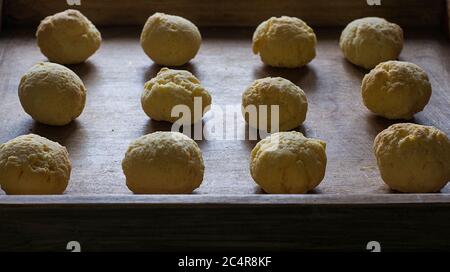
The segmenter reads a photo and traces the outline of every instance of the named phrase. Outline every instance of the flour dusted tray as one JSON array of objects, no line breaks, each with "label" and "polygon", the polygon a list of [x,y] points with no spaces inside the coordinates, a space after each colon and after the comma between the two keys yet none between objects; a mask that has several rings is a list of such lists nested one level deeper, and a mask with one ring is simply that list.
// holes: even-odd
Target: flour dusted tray
[{"label": "flour dusted tray", "polygon": [[[265,249],[269,250],[300,249],[325,250],[329,249],[364,250],[368,241],[379,240],[386,250],[393,249],[447,248],[450,237],[450,185],[437,194],[395,194],[382,183],[372,151],[373,140],[377,133],[395,122],[371,115],[361,103],[360,84],[365,71],[346,62],[339,49],[338,42],[341,28],[315,28],[318,38],[317,57],[306,67],[299,69],[276,69],[265,66],[251,52],[251,37],[253,29],[236,27],[202,27],[203,43],[198,56],[184,68],[195,74],[209,91],[216,105],[240,105],[242,91],[255,79],[268,76],[285,77],[301,87],[308,97],[309,110],[306,122],[298,130],[309,136],[327,141],[327,174],[321,185],[308,195],[270,195],[262,193],[252,180],[249,173],[249,154],[257,141],[237,140],[197,141],[203,153],[206,168],[203,184],[191,195],[134,195],[127,189],[121,167],[121,160],[130,141],[145,134],[160,130],[170,130],[170,124],[151,121],[141,110],[140,97],[144,83],[155,75],[161,67],[153,64],[139,46],[140,26],[99,27],[104,40],[100,49],[86,64],[70,66],[83,80],[88,90],[86,109],[78,120],[64,127],[52,127],[38,124],[23,112],[16,94],[21,75],[37,62],[46,60],[35,44],[34,27],[10,25],[4,28],[0,36],[0,143],[23,134],[36,133],[67,146],[72,162],[72,176],[66,194],[59,196],[7,196],[0,192],[0,250],[64,250],[68,240],[79,240],[85,250],[144,250]],[[400,59],[416,63],[428,72],[433,89],[431,101],[424,111],[416,115],[412,122],[435,126],[450,135],[450,44],[444,31],[426,25],[424,29],[406,28],[406,43]],[[242,115],[236,115],[236,123],[242,123]],[[210,115],[204,122],[215,122]],[[238,126],[238,135],[246,127]]]}]

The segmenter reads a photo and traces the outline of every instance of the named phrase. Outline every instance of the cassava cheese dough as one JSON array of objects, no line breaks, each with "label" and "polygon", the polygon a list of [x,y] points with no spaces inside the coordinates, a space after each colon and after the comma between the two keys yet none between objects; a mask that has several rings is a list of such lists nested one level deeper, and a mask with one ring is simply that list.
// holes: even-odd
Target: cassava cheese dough
[{"label": "cassava cheese dough", "polygon": [[67,187],[71,171],[71,165],[66,148],[57,143],[37,135],[31,134],[20,136],[10,141],[0,145],[0,183],[1,187],[7,194],[16,195],[35,195],[62,194]]},{"label": "cassava cheese dough", "polygon": [[49,16],[42,20],[36,32],[37,42],[42,53],[52,62],[63,64],[73,64],[82,63],[97,51],[101,44],[101,34],[97,29],[83,14],[76,10],[69,9],[65,11]]},{"label": "cassava cheese dough", "polygon": [[379,64],[363,78],[361,90],[364,105],[371,111],[376,114],[389,119],[411,119],[415,113],[422,111],[429,101],[432,91],[431,85],[425,72],[418,66],[412,63],[396,61],[387,61]]},{"label": "cassava cheese dough", "polygon": [[41,123],[49,125],[65,125],[69,123],[80,115],[84,109],[86,97],[86,90],[82,81],[76,74],[69,69],[61,65],[47,62],[35,64],[22,78],[19,85],[19,96],[22,107],[32,118]]},{"label": "cassava cheese dough", "polygon": [[265,64],[276,67],[294,68],[303,66],[309,63],[316,55],[315,47],[317,42],[315,33],[305,22],[298,18],[285,16],[280,17],[273,17],[263,22],[258,26],[253,35],[253,42],[252,46],[254,54],[259,54],[261,59]]},{"label": "cassava cheese dough", "polygon": [[391,188],[398,191],[408,193],[426,193],[437,192],[443,188],[450,179],[450,142],[448,137],[441,131],[433,127],[407,123],[395,124],[386,129],[376,136],[374,143],[374,151],[382,178],[387,185]]},{"label": "cassava cheese dough", "polygon": [[300,132],[293,131],[275,133],[260,141],[251,152],[250,172],[256,183],[261,186],[265,192],[275,194],[303,194],[315,188],[324,178],[327,160],[325,149],[326,145],[324,141],[307,138]]},{"label": "cassava cheese dough", "polygon": [[[200,121],[204,113],[209,110],[212,99],[208,91],[200,85],[200,81],[188,71],[182,70],[174,70],[166,68],[162,68],[157,75],[145,84],[141,99],[141,104],[144,111],[151,119],[158,121],[163,121],[174,122],[178,120],[182,123],[194,123]],[[172,110],[179,105],[187,106],[190,112],[187,112],[185,117],[184,114],[172,116]]]},{"label": "cassava cheese dough", "polygon": [[195,57],[200,47],[202,39],[199,30],[193,23],[186,19],[181,17],[160,13],[156,13],[149,17],[141,33],[141,45],[145,53],[157,64],[167,66],[180,66],[188,62]]},{"label": "cassava cheese dough", "polygon": [[122,166],[126,179],[126,184],[131,191],[137,194],[184,194],[190,193],[202,183],[204,172],[204,165],[201,151],[195,141],[181,133],[177,132],[156,132],[141,137],[131,143],[122,162]]},{"label": "cassava cheese dough", "polygon": [[[278,125],[279,131],[284,131],[294,129],[303,123],[306,118],[308,105],[306,96],[303,90],[289,80],[279,77],[268,77],[261,79],[255,80],[250,87],[245,90],[242,96],[242,113],[246,121],[251,127],[272,132],[277,132],[276,128],[272,128],[272,123],[275,124],[272,119],[272,105],[278,105],[279,112],[278,115],[279,120]],[[257,118],[251,118],[252,108],[256,106]],[[267,111],[264,111],[260,106],[267,106]],[[264,118],[261,124],[260,118]],[[273,118],[276,119],[276,114]]]},{"label": "cassava cheese dough", "polygon": [[401,27],[384,19],[375,17],[368,17],[351,21],[343,31],[340,38],[340,47],[347,60],[354,64],[370,70],[383,61],[396,60],[402,51],[403,45],[403,32]]}]

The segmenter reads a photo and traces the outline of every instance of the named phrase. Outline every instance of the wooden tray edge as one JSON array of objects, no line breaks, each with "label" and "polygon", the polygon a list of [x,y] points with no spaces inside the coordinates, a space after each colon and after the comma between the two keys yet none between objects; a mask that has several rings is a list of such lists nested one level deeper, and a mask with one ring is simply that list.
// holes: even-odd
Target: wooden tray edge
[{"label": "wooden tray edge", "polygon": [[449,39],[450,37],[450,0],[448,0],[446,1],[447,5],[447,15],[446,19],[447,23],[447,31]]},{"label": "wooden tray edge", "polygon": [[338,194],[324,195],[219,195],[133,195],[88,195],[82,196],[70,195],[48,196],[0,196],[0,206],[15,206],[68,205],[106,205],[129,206],[200,206],[204,205],[211,206],[229,206],[242,205],[246,206],[257,205],[272,205],[276,206],[281,205],[386,205],[409,204],[450,204],[450,195],[446,194],[385,194],[387,195],[373,194],[339,195]]},{"label": "wooden tray edge", "polygon": [[2,27],[3,15],[3,0],[0,0],[0,32],[2,31]]},{"label": "wooden tray edge", "polygon": [[337,251],[366,251],[366,244],[370,241],[377,241],[381,243],[382,251],[392,251],[448,250],[450,235],[449,203],[445,204],[415,205],[356,205],[352,206],[332,205],[267,206],[261,205],[212,207],[203,205],[199,206],[124,206],[105,205],[99,206],[82,205],[78,206],[0,206],[0,251],[65,251],[68,241],[79,241],[83,251],[237,251],[241,250],[262,251]]}]

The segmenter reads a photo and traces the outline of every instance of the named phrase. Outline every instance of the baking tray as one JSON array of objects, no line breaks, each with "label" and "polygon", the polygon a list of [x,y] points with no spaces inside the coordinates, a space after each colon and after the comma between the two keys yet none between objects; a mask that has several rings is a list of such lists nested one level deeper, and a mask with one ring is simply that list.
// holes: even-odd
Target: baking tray
[{"label": "baking tray", "polygon": [[[160,68],[149,60],[142,51],[138,41],[140,28],[102,28],[103,46],[87,63],[70,67],[82,78],[88,90],[86,107],[79,119],[64,127],[52,127],[37,123],[22,111],[17,94],[17,88],[21,75],[37,62],[45,60],[36,46],[32,29],[16,29],[2,33],[0,40],[1,63],[0,100],[0,143],[27,133],[39,134],[67,146],[73,166],[72,175],[66,194],[60,196],[0,196],[0,210],[9,217],[0,217],[2,248],[29,249],[31,241],[41,249],[64,249],[64,243],[73,233],[91,243],[91,250],[119,249],[126,245],[131,249],[149,249],[200,248],[214,245],[222,249],[233,246],[284,249],[293,247],[327,249],[329,240],[317,238],[313,244],[296,235],[300,222],[306,220],[314,225],[300,225],[325,234],[333,230],[318,227],[323,220],[343,224],[348,218],[369,217],[364,222],[370,230],[379,217],[392,219],[393,225],[404,216],[415,215],[408,222],[417,228],[436,221],[435,215],[443,212],[439,224],[447,225],[450,202],[449,185],[438,194],[410,195],[392,193],[382,182],[372,152],[373,137],[394,122],[373,115],[362,105],[360,91],[361,80],[366,72],[346,62],[338,48],[339,29],[317,29],[318,40],[317,57],[308,66],[298,69],[276,69],[265,66],[251,52],[251,29],[203,29],[203,43],[197,58],[182,68],[193,72],[211,93],[214,103],[220,105],[240,104],[242,91],[255,79],[268,76],[282,76],[303,87],[310,105],[306,122],[299,128],[306,136],[323,139],[327,142],[328,165],[325,180],[309,195],[264,195],[251,179],[249,172],[249,154],[257,141],[231,140],[197,141],[203,153],[206,168],[203,184],[192,195],[170,196],[136,196],[127,190],[121,168],[121,161],[130,141],[145,134],[160,130],[170,130],[170,124],[150,120],[141,110],[140,97],[144,83],[155,75]],[[449,74],[450,52],[449,42],[441,31],[406,31],[406,43],[400,59],[416,63],[427,71],[433,88],[433,94],[428,106],[411,121],[416,123],[435,126],[450,135],[450,89]],[[146,223],[160,228],[139,229],[143,232],[149,232],[144,240],[134,240],[130,237],[117,240],[117,236],[125,235],[124,222],[135,227]],[[173,227],[161,234],[161,224],[172,224],[176,221],[191,226],[179,229],[180,233],[190,232],[188,236],[174,235]],[[364,240],[356,234],[357,241],[350,239],[334,245],[345,249],[359,242],[362,249]],[[427,241],[435,246],[445,246],[441,236],[434,239],[429,236]],[[414,247],[414,240],[403,241],[388,246]],[[6,237],[13,230],[21,233],[19,240],[10,240]],[[383,227],[379,226],[376,232],[381,239],[393,231],[382,233]],[[159,243],[156,235],[169,239],[169,243]],[[241,131],[245,129],[240,115],[236,115]],[[263,236],[268,233],[275,233],[285,223],[280,235]],[[235,242],[217,243],[212,241],[227,240],[234,236]],[[257,234],[268,241],[258,241]],[[206,117],[205,122],[214,121],[211,117]],[[366,231],[358,235],[371,236]],[[339,231],[345,226],[336,225]],[[104,230],[107,221],[109,230]]]},{"label": "baking tray", "polygon": [[[278,69],[265,66],[251,51],[251,38],[254,28],[232,27],[202,27],[203,42],[199,53],[193,61],[182,67],[196,75],[210,92],[216,105],[240,105],[242,91],[256,79],[268,76],[282,76],[300,86],[308,96],[309,110],[305,123],[297,129],[309,137],[326,140],[328,161],[326,177],[316,189],[305,195],[265,195],[252,180],[249,171],[249,155],[257,141],[239,140],[197,141],[203,153],[206,168],[203,184],[191,195],[134,195],[127,189],[121,167],[121,161],[129,143],[137,137],[159,130],[170,130],[170,124],[150,120],[141,109],[140,97],[144,84],[162,68],[152,63],[139,46],[140,26],[124,27],[99,27],[104,39],[100,50],[85,63],[69,67],[81,77],[88,90],[86,109],[77,120],[64,127],[53,127],[35,123],[21,108],[17,93],[20,77],[35,63],[46,60],[37,47],[34,36],[35,26],[16,26],[3,28],[0,34],[0,143],[24,134],[35,133],[65,145],[69,151],[73,168],[70,182],[65,194],[58,196],[7,196],[0,192],[0,250],[65,250],[68,241],[79,240],[84,250],[272,250],[365,250],[367,242],[375,240],[380,242],[384,250],[447,249],[450,236],[450,190],[450,185],[437,194],[400,194],[390,191],[381,180],[372,151],[373,138],[381,131],[396,122],[374,116],[362,104],[360,92],[361,81],[366,71],[348,63],[339,51],[338,40],[342,28],[314,27],[318,37],[317,56],[309,65],[299,69]],[[415,25],[410,17],[398,16],[406,25],[405,31],[406,45],[399,59],[418,64],[428,72],[434,92],[427,107],[410,122],[435,126],[450,135],[450,84],[449,80],[450,44],[445,32],[435,26],[437,20],[428,16],[423,29],[407,27]],[[237,134],[243,136],[246,128],[240,115],[233,117],[237,124]],[[318,25],[334,23],[312,15]],[[207,26],[211,19],[199,16]],[[441,7],[441,2],[423,7]],[[215,122],[210,114],[204,122]],[[385,16],[391,18],[399,14],[392,12]],[[45,0],[41,9],[50,8]],[[102,23],[107,24],[107,17],[101,17]],[[20,7],[25,1],[14,1]],[[257,10],[261,16],[265,10]]]}]

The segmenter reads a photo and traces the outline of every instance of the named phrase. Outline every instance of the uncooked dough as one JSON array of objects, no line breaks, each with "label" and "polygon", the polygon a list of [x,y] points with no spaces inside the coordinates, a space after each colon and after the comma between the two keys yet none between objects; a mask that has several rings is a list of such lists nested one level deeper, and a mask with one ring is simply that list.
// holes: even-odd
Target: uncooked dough
[{"label": "uncooked dough", "polygon": [[32,118],[41,123],[49,125],[65,125],[69,123],[80,115],[84,109],[86,98],[86,90],[82,81],[76,74],[69,69],[59,64],[45,62],[41,62],[32,67],[22,78],[19,85],[19,97],[23,108]]},{"label": "uncooked dough", "polygon": [[[306,118],[308,106],[306,95],[302,89],[290,81],[280,77],[268,77],[261,79],[255,80],[252,85],[245,90],[242,96],[242,112],[245,120],[251,127],[269,131],[270,132],[276,132],[276,128],[272,128],[271,121],[272,116],[271,111],[271,105],[279,105],[279,131],[285,131],[293,129],[302,124]],[[250,118],[249,109],[246,107],[253,105],[257,107],[258,114],[258,118]],[[267,105],[267,115],[265,116],[259,114],[260,110],[259,106],[263,106]],[[266,125],[267,130],[260,126],[259,118],[264,118],[267,116],[267,120],[263,120]]]},{"label": "uncooked dough", "polygon": [[401,27],[384,19],[376,17],[368,17],[351,21],[343,31],[340,38],[340,47],[347,60],[354,64],[370,70],[383,61],[396,60],[402,51],[403,45],[403,32]]},{"label": "uncooked dough", "polygon": [[66,148],[57,143],[37,135],[31,134],[20,136],[1,145],[0,146],[0,183],[1,187],[7,194],[16,195],[35,195],[62,194],[67,187],[71,171],[71,165]]},{"label": "uncooked dough", "polygon": [[433,127],[407,123],[395,124],[384,130],[376,136],[374,143],[374,151],[382,178],[387,185],[391,188],[398,191],[408,193],[428,193],[440,191],[447,183],[450,179],[450,140],[443,132]]},{"label": "uncooked dough", "polygon": [[[209,109],[212,99],[208,91],[200,85],[200,81],[188,71],[182,70],[175,70],[163,68],[158,72],[157,76],[146,83],[141,98],[141,104],[144,111],[151,119],[158,121],[163,121],[174,122],[178,120],[183,123],[197,123]],[[188,107],[190,111],[190,117],[185,120],[177,116],[171,117],[172,109],[178,105],[184,105]],[[195,102],[195,98],[201,99],[201,104],[200,112],[196,115],[194,111]]]},{"label": "uncooked dough", "polygon": [[327,159],[325,150],[326,146],[325,141],[307,138],[300,132],[293,131],[275,133],[264,139],[259,142],[252,151],[251,156],[250,171],[252,176],[256,183],[260,185],[265,192],[275,194],[303,194],[313,189],[320,184],[324,177],[326,168]]},{"label": "uncooked dough", "polygon": [[129,189],[136,194],[185,194],[190,193],[195,189],[199,187],[202,182],[204,173],[204,165],[201,151],[195,141],[181,133],[177,132],[156,132],[141,137],[131,143],[122,162],[122,166],[126,179],[126,183]]},{"label": "uncooked dough", "polygon": [[315,32],[305,22],[298,18],[294,17],[283,16],[281,17],[273,17],[263,22],[258,26],[253,35],[253,42],[252,46],[254,54],[259,54],[261,59],[265,64],[276,67],[281,67],[292,68],[304,66],[314,59],[316,55],[315,47],[317,42]]},{"label": "uncooked dough", "polygon": [[101,34],[93,24],[80,12],[70,9],[65,11],[49,16],[42,20],[36,32],[37,42],[42,53],[52,62],[63,64],[75,64],[84,62],[97,51],[101,44]]},{"label": "uncooked dough", "polygon": [[378,65],[369,73],[363,79],[361,86],[363,102],[368,109],[374,113],[389,119],[411,119],[415,113],[422,111],[429,101],[432,93],[432,88],[425,71],[413,63],[396,61],[388,61]]},{"label": "uncooked dough", "polygon": [[167,66],[180,66],[188,62],[195,57],[200,47],[202,39],[199,30],[193,23],[186,19],[181,17],[162,13],[156,13],[149,17],[141,33],[141,45],[145,53],[157,64]]}]

